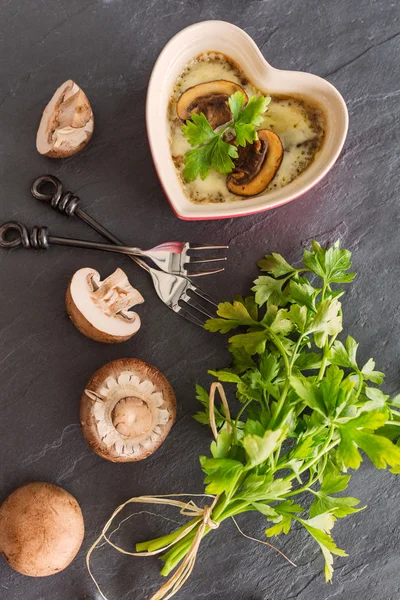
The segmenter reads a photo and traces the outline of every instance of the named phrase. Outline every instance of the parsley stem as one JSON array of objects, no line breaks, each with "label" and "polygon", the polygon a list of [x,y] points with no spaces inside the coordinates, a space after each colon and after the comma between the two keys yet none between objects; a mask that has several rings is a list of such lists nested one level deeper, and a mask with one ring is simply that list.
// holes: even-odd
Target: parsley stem
[{"label": "parsley stem", "polygon": [[328,351],[328,347],[326,344],[323,350],[323,355],[320,368],[318,375],[317,382],[321,381],[325,373],[325,372],[327,365],[328,357],[327,355]]},{"label": "parsley stem", "polygon": [[234,501],[226,508],[226,512],[223,512],[220,516],[220,521],[224,520],[233,516],[241,513],[250,510],[249,504],[247,501],[243,501],[237,500],[238,501]]},{"label": "parsley stem", "polygon": [[275,346],[276,346],[282,357],[285,369],[286,377],[286,381],[280,398],[277,404],[273,415],[270,424],[271,430],[276,422],[278,416],[282,409],[287,395],[290,387],[290,382],[289,380],[291,372],[291,369],[287,353],[284,347],[279,338],[268,326],[264,325],[264,326],[268,331],[270,337]]},{"label": "parsley stem", "polygon": [[249,400],[245,402],[245,403],[242,407],[238,413],[238,414],[234,423],[235,431],[235,437],[237,440],[236,435],[236,429],[240,418],[245,410],[248,406],[253,400],[254,399],[249,399]]},{"label": "parsley stem", "polygon": [[291,372],[295,362],[297,358],[299,348],[305,334],[301,334],[298,339],[290,362],[290,372]]},{"label": "parsley stem", "polygon": [[[318,453],[316,457],[305,463],[298,473],[300,474],[309,469],[327,452],[329,447],[335,430],[335,426],[331,425],[329,429],[328,437],[319,453]],[[338,440],[333,444],[336,445],[339,440]]]},{"label": "parsley stem", "polygon": [[264,325],[264,326],[268,331],[270,337],[272,341],[275,345],[279,351],[282,357],[284,364],[287,377],[290,373],[290,366],[287,353],[284,347],[279,338],[268,326]]},{"label": "parsley stem", "polygon": [[358,371],[359,381],[358,388],[356,394],[356,399],[358,399],[362,390],[362,388],[364,380],[363,376],[361,372],[362,371]]},{"label": "parsley stem", "polygon": [[159,549],[173,542],[188,526],[192,524],[196,521],[200,521],[201,520],[197,517],[187,522],[187,523],[170,534],[165,535],[145,542],[140,542],[136,544],[136,552],[147,551],[154,551]]},{"label": "parsley stem", "polygon": [[285,497],[289,497],[300,494],[301,493],[307,491],[311,491],[312,493],[312,490],[310,490],[310,486],[314,484],[317,480],[319,476],[319,475],[312,480],[311,481],[311,477],[308,483],[296,489],[291,492],[288,492],[285,496]]},{"label": "parsley stem", "polygon": [[299,470],[297,474],[293,474],[287,475],[284,479],[284,481],[291,481],[299,475],[308,470],[315,464],[319,461],[321,457],[328,452],[335,446],[339,443],[339,439],[332,443],[332,438],[335,430],[335,426],[331,425],[329,429],[328,435],[326,440],[318,454],[314,457],[305,463],[301,469]]}]

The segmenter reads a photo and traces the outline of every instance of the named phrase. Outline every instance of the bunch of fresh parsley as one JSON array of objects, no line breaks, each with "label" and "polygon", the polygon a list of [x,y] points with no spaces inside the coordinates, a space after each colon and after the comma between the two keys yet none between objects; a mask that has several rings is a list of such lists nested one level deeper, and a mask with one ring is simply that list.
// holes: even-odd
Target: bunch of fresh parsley
[{"label": "bunch of fresh parsley", "polygon": [[[237,146],[244,146],[248,143],[252,144],[258,138],[256,128],[262,121],[262,117],[271,99],[263,96],[252,96],[244,107],[245,99],[243,93],[237,91],[227,100],[232,114],[232,121],[223,126],[213,130],[204,113],[196,114],[195,112],[182,128],[183,135],[187,138],[191,146],[196,148],[185,153],[183,175],[187,182],[193,181],[198,175],[204,180],[209,174],[212,167],[222,174],[231,173],[234,167],[233,159],[238,157]],[[224,140],[224,135],[229,129],[235,136],[235,145]]]},{"label": "bunch of fresh parsley", "polygon": [[[209,372],[220,381],[233,384],[241,405],[235,417],[230,417],[231,434],[228,429],[223,408],[214,410],[219,431],[217,440],[211,444],[211,457],[202,456],[199,461],[205,473],[206,493],[219,495],[211,518],[217,522],[248,511],[258,511],[270,523],[265,532],[268,538],[289,532],[293,523],[299,523],[317,542],[325,560],[325,579],[331,582],[333,570],[333,555],[346,556],[345,552],[337,547],[330,534],[335,521],[361,510],[358,499],[341,494],[347,487],[350,479],[349,469],[358,469],[365,454],[378,469],[390,468],[392,473],[400,473],[400,395],[391,398],[379,389],[385,375],[376,369],[373,358],[360,366],[357,357],[358,343],[349,335],[343,343],[336,338],[342,330],[342,291],[335,285],[352,282],[355,274],[349,273],[351,254],[337,243],[327,250],[314,241],[311,251],[305,250],[302,268],[294,268],[279,254],[268,255],[258,263],[264,274],[254,280],[253,295],[246,298],[239,297],[219,305],[218,317],[207,322],[208,331],[225,333],[241,328],[229,341],[233,362],[231,368]],[[165,564],[162,574],[167,574],[185,557],[197,529],[178,541],[163,557]],[[196,395],[205,408],[195,416],[200,423],[209,424],[209,395],[198,385]],[[307,510],[302,504],[307,493],[313,499]],[[169,544],[179,536],[179,531],[167,536]]]}]

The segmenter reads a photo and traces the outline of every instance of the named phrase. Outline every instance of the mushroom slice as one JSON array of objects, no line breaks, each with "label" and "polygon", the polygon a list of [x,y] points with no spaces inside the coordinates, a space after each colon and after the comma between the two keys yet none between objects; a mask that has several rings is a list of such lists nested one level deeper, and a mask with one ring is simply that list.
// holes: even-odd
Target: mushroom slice
[{"label": "mushroom slice", "polygon": [[[167,436],[176,418],[176,401],[174,392],[166,377],[155,367],[139,359],[119,359],[106,364],[95,373],[88,383],[81,399],[80,417],[83,434],[87,442],[98,455],[107,460],[114,462],[129,462],[141,460],[151,455],[160,446]],[[112,379],[114,385],[109,385]]]},{"label": "mushroom slice", "polygon": [[214,129],[223,124],[231,120],[232,116],[228,102],[229,97],[236,92],[239,91],[244,95],[245,99],[244,105],[247,104],[248,97],[243,88],[239,85],[230,81],[222,80],[216,80],[200,84],[189,88],[179,97],[176,108],[178,116],[182,121],[188,120],[193,113],[204,113],[212,128]]},{"label": "mushroom slice", "polygon": [[233,194],[244,196],[253,196],[260,193],[265,190],[274,177],[281,163],[283,155],[283,148],[279,137],[273,131],[266,129],[258,130],[258,139],[252,144],[247,144],[243,147],[238,147],[238,157],[235,161],[235,167],[232,173],[227,177],[226,182],[227,187]]},{"label": "mushroom slice", "polygon": [[139,315],[130,310],[133,306],[145,302],[142,296],[136,289],[131,286],[125,273],[119,268],[111,275],[101,282],[99,272],[90,268],[82,268],[76,272],[72,278],[66,293],[66,303],[67,311],[74,325],[85,335],[94,340],[109,343],[118,343],[128,340],[139,330],[141,323]]},{"label": "mushroom slice", "polygon": [[84,148],[91,139],[94,127],[94,116],[88,98],[81,88],[70,79],[59,87],[44,110],[37,134],[36,145],[39,153],[52,158],[62,158],[71,156]]}]

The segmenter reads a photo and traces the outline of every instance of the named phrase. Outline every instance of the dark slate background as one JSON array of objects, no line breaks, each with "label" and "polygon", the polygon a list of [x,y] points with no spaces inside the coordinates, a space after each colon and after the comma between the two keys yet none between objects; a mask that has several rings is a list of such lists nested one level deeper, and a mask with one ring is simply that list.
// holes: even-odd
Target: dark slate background
[{"label": "dark slate background", "polygon": [[[48,171],[60,177],[71,190],[80,194],[84,206],[124,240],[146,247],[171,239],[207,240],[231,244],[229,267],[223,275],[201,283],[221,301],[247,291],[258,272],[254,263],[267,252],[279,251],[295,262],[313,237],[324,243],[339,239],[354,252],[354,266],[358,276],[344,300],[346,330],[360,341],[362,358],[376,357],[378,368],[387,372],[386,391],[393,394],[399,387],[399,143],[399,11],[395,1],[268,0],[264,1],[101,0],[0,0],[0,158],[1,220],[19,219],[30,225],[49,225],[52,232],[98,239],[81,222],[64,218],[29,197],[31,179]],[[191,418],[196,406],[194,382],[209,383],[206,369],[227,366],[226,340],[191,326],[161,305],[147,276],[123,257],[72,249],[54,248],[40,254],[21,250],[1,251],[0,340],[1,391],[0,448],[0,493],[2,498],[25,481],[46,480],[64,486],[80,501],[86,522],[85,544],[70,568],[48,579],[24,578],[0,561],[0,596],[2,600],[79,600],[97,598],[85,568],[85,551],[115,506],[133,495],[204,490],[197,456],[207,451],[211,434]],[[241,219],[190,223],[177,220],[170,209],[156,177],[148,147],[144,119],[146,87],[153,64],[165,43],[181,28],[203,19],[226,19],[247,30],[274,67],[309,71],[326,78],[342,92],[350,112],[350,131],[340,159],[324,181],[300,199],[277,210]],[[273,551],[242,538],[230,522],[204,540],[192,579],[177,597],[183,600],[344,600],[396,600],[400,597],[399,518],[399,484],[391,474],[377,471],[366,461],[351,483],[351,494],[361,498],[369,508],[335,527],[335,539],[351,556],[337,560],[333,586],[323,583],[321,552],[305,532],[296,529],[276,544],[299,565],[295,570]],[[175,387],[179,406],[177,424],[161,449],[144,463],[115,465],[102,460],[87,447],[80,433],[78,414],[80,395],[93,371],[106,362],[124,356],[140,357],[158,366]],[[67,284],[76,269],[92,265],[106,275],[121,265],[147,300],[139,310],[144,324],[139,334],[125,345],[110,346],[94,343],[76,331],[65,315],[64,296]],[[41,112],[58,85],[69,77],[77,81],[89,96],[96,117],[95,136],[86,151],[63,162],[44,158],[35,151],[35,136]],[[157,559],[117,558],[111,550],[99,550],[94,559],[94,569],[110,600],[148,598],[160,585]],[[167,523],[142,516],[132,520],[124,542],[169,529]],[[239,522],[248,534],[261,537],[266,526],[261,516],[242,517]]]}]

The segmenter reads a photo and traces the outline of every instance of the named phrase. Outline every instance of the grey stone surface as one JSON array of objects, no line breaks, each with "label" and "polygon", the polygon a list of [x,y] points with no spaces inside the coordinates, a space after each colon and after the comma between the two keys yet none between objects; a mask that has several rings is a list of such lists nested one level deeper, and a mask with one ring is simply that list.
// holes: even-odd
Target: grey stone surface
[{"label": "grey stone surface", "polygon": [[[230,242],[230,263],[225,275],[202,282],[221,301],[248,289],[257,272],[255,262],[268,251],[278,251],[295,261],[313,237],[325,243],[340,238],[354,253],[354,266],[359,275],[345,298],[345,326],[360,342],[363,357],[376,356],[379,368],[387,372],[386,390],[393,393],[399,389],[399,159],[399,13],[396,1],[296,0],[237,1],[129,0],[0,0],[0,181],[1,197],[0,220],[19,219],[29,224],[46,224],[60,234],[96,237],[79,222],[59,216],[29,197],[31,179],[47,171],[59,176],[71,190],[80,194],[85,206],[123,239],[147,246],[173,238]],[[85,569],[85,551],[114,507],[132,495],[189,491],[202,492],[202,475],[196,457],[207,450],[210,434],[190,417],[196,409],[194,382],[208,383],[207,369],[227,365],[226,339],[196,329],[166,310],[157,299],[147,276],[121,257],[56,248],[41,254],[19,250],[0,252],[1,291],[0,296],[0,498],[28,480],[47,480],[65,486],[81,502],[86,524],[86,539],[79,556],[67,570],[49,579],[24,578],[0,561],[0,599],[5,600],[78,600],[97,598]],[[343,153],[332,171],[318,186],[297,201],[273,211],[242,219],[187,223],[173,216],[156,177],[147,143],[144,121],[146,87],[155,59],[169,38],[183,27],[203,19],[226,19],[244,28],[256,41],[266,58],[276,67],[309,71],[327,78],[340,90],[349,105],[350,129]],[[351,493],[368,505],[368,509],[336,525],[336,540],[351,556],[337,560],[333,586],[324,584],[319,548],[298,529],[277,543],[299,565],[295,570],[272,551],[242,538],[229,522],[203,542],[193,576],[178,597],[184,600],[373,600],[396,600],[400,597],[399,518],[400,485],[390,473],[378,472],[366,461],[352,481]],[[92,372],[105,362],[123,356],[138,356],[158,366],[170,379],[179,399],[178,421],[163,447],[152,457],[139,464],[114,465],[98,458],[85,444],[78,425],[79,396]],[[91,342],[76,331],[65,314],[64,295],[68,280],[76,269],[90,265],[107,274],[119,265],[125,268],[148,301],[140,310],[144,327],[132,341],[115,347]],[[40,114],[57,85],[73,77],[86,91],[95,111],[96,133],[87,151],[59,163],[39,156],[35,149],[35,136]],[[94,560],[95,571],[110,600],[147,598],[159,587],[158,560],[117,557],[109,550],[100,550]],[[125,541],[159,531],[163,524],[137,516]],[[242,527],[251,535],[263,536],[264,520],[252,515],[241,520]]]}]

